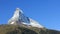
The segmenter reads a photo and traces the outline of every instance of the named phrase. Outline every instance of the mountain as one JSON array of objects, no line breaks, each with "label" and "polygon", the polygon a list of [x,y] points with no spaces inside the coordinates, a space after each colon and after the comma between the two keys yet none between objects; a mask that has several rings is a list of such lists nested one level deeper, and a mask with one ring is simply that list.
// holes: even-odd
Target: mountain
[{"label": "mountain", "polygon": [[9,19],[8,24],[4,24],[0,25],[0,34],[60,34],[60,31],[53,30],[45,28],[45,27],[40,24],[38,24],[40,23],[30,18],[25,16],[22,10],[18,8],[16,8],[16,9],[13,16],[11,16],[13,17]]},{"label": "mountain", "polygon": [[60,31],[53,30],[49,29],[42,28],[30,27],[32,26],[28,27],[25,25],[20,25],[22,26],[18,25],[10,25],[12,24],[8,25],[6,24],[4,25],[0,25],[0,34],[60,34]]},{"label": "mountain", "polygon": [[30,18],[25,16],[22,10],[18,8],[17,7],[14,13],[14,14],[10,20],[9,18],[8,24],[10,24],[19,25],[24,24],[28,26],[31,25],[33,27],[44,28],[44,26],[43,26],[36,21]]}]

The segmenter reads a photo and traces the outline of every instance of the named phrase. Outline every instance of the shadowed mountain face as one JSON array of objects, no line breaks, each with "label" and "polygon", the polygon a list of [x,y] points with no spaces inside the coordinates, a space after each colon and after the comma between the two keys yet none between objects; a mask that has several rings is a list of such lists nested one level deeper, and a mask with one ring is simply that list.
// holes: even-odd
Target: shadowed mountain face
[{"label": "shadowed mountain face", "polygon": [[29,26],[31,27],[29,27],[25,25],[20,26],[18,25],[0,25],[0,34],[60,34],[60,31],[52,30],[44,28],[45,29],[42,29]]}]

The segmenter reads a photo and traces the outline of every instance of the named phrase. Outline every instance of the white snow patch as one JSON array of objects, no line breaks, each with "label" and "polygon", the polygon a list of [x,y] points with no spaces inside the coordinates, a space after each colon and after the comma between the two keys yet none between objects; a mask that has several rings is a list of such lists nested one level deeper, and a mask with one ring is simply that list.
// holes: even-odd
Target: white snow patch
[{"label": "white snow patch", "polygon": [[11,24],[14,24],[14,22],[11,22]]},{"label": "white snow patch", "polygon": [[30,22],[31,26],[41,28],[45,28],[43,26],[36,21],[30,18]]}]

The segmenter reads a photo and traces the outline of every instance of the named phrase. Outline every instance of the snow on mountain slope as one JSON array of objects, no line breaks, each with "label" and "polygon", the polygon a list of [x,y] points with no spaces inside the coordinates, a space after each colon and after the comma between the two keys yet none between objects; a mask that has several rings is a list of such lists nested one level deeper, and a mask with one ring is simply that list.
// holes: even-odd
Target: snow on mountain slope
[{"label": "snow on mountain slope", "polygon": [[31,25],[33,27],[43,28],[45,28],[36,21],[32,19],[25,16],[21,9],[17,8],[14,14],[10,20],[9,18],[8,24],[17,24],[21,25],[19,24]]},{"label": "snow on mountain slope", "polygon": [[41,28],[45,28],[43,26],[36,21],[30,18],[30,22],[31,26]]}]

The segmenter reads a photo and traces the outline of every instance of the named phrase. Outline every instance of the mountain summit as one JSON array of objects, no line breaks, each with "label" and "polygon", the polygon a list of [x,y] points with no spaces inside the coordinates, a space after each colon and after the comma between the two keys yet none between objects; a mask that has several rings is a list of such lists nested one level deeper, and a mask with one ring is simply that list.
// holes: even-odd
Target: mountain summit
[{"label": "mountain summit", "polygon": [[18,8],[17,7],[14,13],[14,14],[10,20],[9,18],[8,24],[20,25],[22,24],[26,25],[30,26],[29,25],[33,27],[44,28],[43,26],[36,21],[30,18],[25,16],[22,10]]}]

